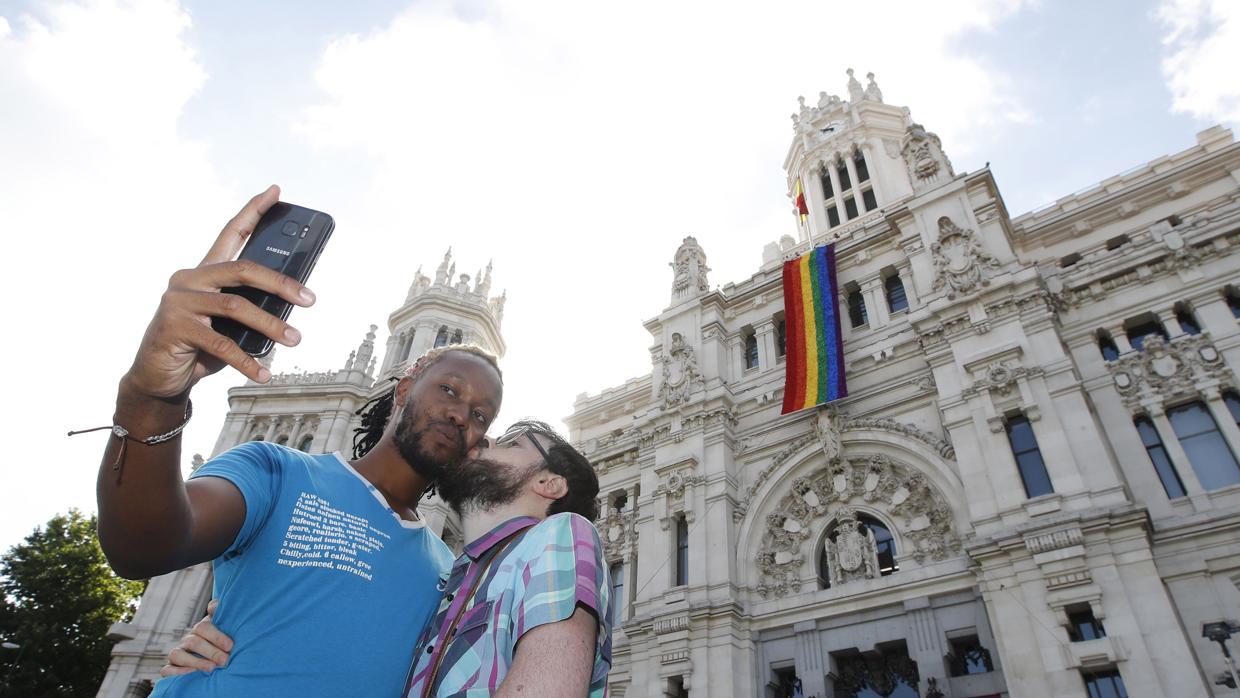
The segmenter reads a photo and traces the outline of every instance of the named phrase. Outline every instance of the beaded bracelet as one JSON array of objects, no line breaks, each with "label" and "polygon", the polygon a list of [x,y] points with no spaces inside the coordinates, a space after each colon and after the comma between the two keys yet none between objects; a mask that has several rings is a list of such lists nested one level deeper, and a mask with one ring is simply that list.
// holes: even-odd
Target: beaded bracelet
[{"label": "beaded bracelet", "polygon": [[121,445],[116,460],[112,463],[112,468],[117,474],[117,484],[120,485],[123,466],[126,453],[127,440],[146,446],[155,446],[172,440],[181,434],[192,416],[192,401],[187,400],[186,408],[183,422],[168,432],[141,439],[132,436],[128,429],[118,424],[68,432],[68,436],[92,432],[106,429],[110,430],[111,434],[121,440]]}]

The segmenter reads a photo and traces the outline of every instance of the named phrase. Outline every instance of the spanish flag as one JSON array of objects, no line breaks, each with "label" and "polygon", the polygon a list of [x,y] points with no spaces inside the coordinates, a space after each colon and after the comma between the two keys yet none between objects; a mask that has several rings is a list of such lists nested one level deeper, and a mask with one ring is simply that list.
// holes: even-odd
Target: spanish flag
[{"label": "spanish flag", "polygon": [[805,197],[800,178],[798,176],[795,187],[795,203],[800,216],[801,223],[805,221],[809,213]]},{"label": "spanish flag", "polygon": [[781,414],[786,414],[847,396],[844,366],[834,245],[823,245],[796,259],[784,262],[783,283],[785,304],[786,370],[786,384]]}]

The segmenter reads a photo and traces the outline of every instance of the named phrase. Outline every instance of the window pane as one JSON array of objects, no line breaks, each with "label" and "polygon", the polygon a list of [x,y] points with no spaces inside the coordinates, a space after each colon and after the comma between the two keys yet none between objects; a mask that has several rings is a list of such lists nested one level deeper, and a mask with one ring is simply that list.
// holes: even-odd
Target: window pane
[{"label": "window pane", "polygon": [[1225,299],[1235,318],[1240,319],[1240,294],[1233,290],[1229,289],[1225,294]]},{"label": "window pane", "polygon": [[842,191],[847,191],[852,187],[851,183],[846,165],[841,161],[837,166],[837,175],[840,185]]},{"label": "window pane", "polygon": [[858,214],[855,198],[851,196],[847,196],[845,199],[845,209],[847,217],[850,220],[856,218]]},{"label": "window pane", "polygon": [[838,210],[835,206],[829,206],[827,209],[827,213],[829,221],[829,227],[834,227],[840,225],[840,220]]},{"label": "window pane", "polygon": [[1098,339],[1098,344],[1100,352],[1104,360],[1111,361],[1118,359],[1119,353],[1117,346],[1109,335],[1101,334]]},{"label": "window pane", "polygon": [[1090,698],[1129,698],[1118,670],[1113,670],[1092,674],[1084,674],[1083,676]]},{"label": "window pane", "polygon": [[1182,482],[1168,456],[1155,426],[1149,418],[1141,417],[1135,420],[1135,425],[1168,497],[1172,499],[1185,496],[1185,492]]},{"label": "window pane", "polygon": [[744,365],[746,369],[756,368],[758,364],[758,349],[755,335],[750,334],[745,337],[744,352]]},{"label": "window pane", "polygon": [[1168,416],[1178,439],[1203,487],[1209,490],[1240,483],[1240,467],[1204,404],[1196,402],[1167,411]]},{"label": "window pane", "polygon": [[1027,452],[1037,449],[1037,443],[1031,425],[1025,417],[1016,417],[1008,421],[1008,432],[1014,452],[1018,454]]},{"label": "window pane", "polygon": [[1201,329],[1192,313],[1185,309],[1181,309],[1176,312],[1176,318],[1182,329],[1185,333],[1192,335],[1196,335],[1201,333]]},{"label": "window pane", "polygon": [[1160,322],[1154,321],[1149,321],[1128,329],[1127,332],[1130,344],[1134,349],[1141,350],[1146,337],[1156,334],[1161,336],[1164,340],[1169,337]]},{"label": "window pane", "polygon": [[1030,424],[1025,417],[1015,417],[1008,421],[1007,432],[1020,475],[1028,497],[1034,497],[1053,493],[1052,485]]},{"label": "window pane", "polygon": [[687,584],[688,559],[688,528],[686,520],[682,517],[678,517],[676,526],[677,548],[676,585],[683,585]]},{"label": "window pane", "polygon": [[865,189],[862,194],[864,206],[866,211],[875,210],[877,207],[876,198],[872,189]]},{"label": "window pane", "polygon": [[825,171],[823,171],[820,178],[825,199],[829,199],[833,197],[834,193],[829,174]]},{"label": "window pane", "polygon": [[612,584],[612,592],[614,600],[614,617],[613,622],[618,622],[624,619],[624,604],[625,600],[624,593],[625,571],[624,564],[622,563],[616,563],[611,566],[610,573]]},{"label": "window pane", "polygon": [[1178,438],[1182,440],[1195,435],[1216,431],[1216,426],[1205,405],[1199,401],[1168,410],[1168,417]]},{"label": "window pane", "polygon": [[900,277],[894,274],[886,278],[885,283],[889,307],[892,313],[908,308],[908,302],[904,287]]},{"label": "window pane", "polygon": [[786,323],[784,320],[780,320],[777,327],[777,350],[779,356],[784,356],[786,353]]},{"label": "window pane", "polygon": [[854,157],[854,164],[857,174],[859,182],[864,182],[869,180],[868,168],[863,154],[859,151],[857,151]]},{"label": "window pane", "polygon": [[854,290],[849,293],[848,299],[850,320],[852,327],[859,327],[868,324],[868,319],[863,296],[859,290]]},{"label": "window pane", "polygon": [[1240,426],[1240,395],[1231,392],[1223,393],[1223,398],[1234,421]]}]

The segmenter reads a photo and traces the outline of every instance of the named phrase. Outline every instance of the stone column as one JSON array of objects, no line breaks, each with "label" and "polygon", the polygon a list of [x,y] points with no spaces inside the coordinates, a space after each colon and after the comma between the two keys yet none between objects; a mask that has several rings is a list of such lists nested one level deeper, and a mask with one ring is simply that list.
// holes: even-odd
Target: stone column
[{"label": "stone column", "polygon": [[826,206],[836,205],[841,223],[845,222],[846,215],[843,206],[841,192],[841,184],[839,180],[835,165],[835,161],[832,160],[827,163],[826,170],[834,191],[834,196],[825,202],[824,211]]},{"label": "stone column", "polygon": [[297,448],[298,441],[304,420],[304,416],[298,415],[293,420],[289,438],[289,444],[291,448]]},{"label": "stone column", "polygon": [[859,146],[859,149],[865,159],[870,178],[868,181],[875,195],[876,202],[881,206],[886,201],[883,190],[881,188],[874,167],[877,158],[873,157],[874,150],[869,142],[865,142]]},{"label": "stone column", "polygon": [[874,328],[885,326],[889,320],[889,313],[881,277],[873,276],[862,281],[861,290],[867,304],[869,327]]},{"label": "stone column", "polygon": [[920,680],[918,690],[923,697],[928,689],[928,679],[932,677],[940,679],[940,689],[946,688],[948,677],[940,675],[944,653],[941,641],[942,635],[928,597],[920,597],[904,601],[909,628],[906,637],[909,656],[918,664]]},{"label": "stone column", "polygon": [[1110,334],[1121,356],[1134,350],[1128,339],[1125,331],[1122,325],[1106,326],[1104,329]]},{"label": "stone column", "polygon": [[1169,336],[1175,337],[1185,333],[1182,327],[1179,323],[1172,309],[1161,309],[1157,314],[1160,322],[1163,326],[1164,330],[1168,332]]},{"label": "stone column", "polygon": [[795,657],[796,676],[802,680],[803,696],[815,696],[824,697],[828,695],[825,681],[826,669],[824,665],[821,638],[816,626],[816,621],[810,620],[793,625],[796,634]]},{"label": "stone column", "polygon": [[854,161],[850,153],[846,153],[844,157],[845,165],[852,183],[852,187],[849,194],[854,200],[858,213],[858,218],[865,214],[863,203],[860,198],[860,183],[858,179]]},{"label": "stone column", "polygon": [[916,291],[916,286],[913,280],[912,266],[909,262],[905,261],[896,267],[896,272],[899,277],[905,292],[909,312],[917,308],[919,304],[919,298]]},{"label": "stone column", "polygon": [[278,417],[273,416],[268,418],[269,422],[267,430],[265,431],[264,440],[270,443],[273,439],[278,425]]},{"label": "stone column", "polygon": [[766,320],[755,324],[754,328],[759,354],[758,365],[760,369],[767,369],[775,365],[777,353],[776,340],[774,332],[774,323],[770,320]]}]

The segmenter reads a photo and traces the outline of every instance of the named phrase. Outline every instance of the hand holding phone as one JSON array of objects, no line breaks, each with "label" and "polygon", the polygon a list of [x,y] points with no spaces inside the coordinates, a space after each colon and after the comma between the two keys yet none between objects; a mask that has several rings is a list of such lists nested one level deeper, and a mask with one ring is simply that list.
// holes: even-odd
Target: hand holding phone
[{"label": "hand holding phone", "polygon": [[301,335],[281,317],[268,312],[238,293],[222,293],[223,289],[253,288],[300,307],[314,304],[314,294],[301,282],[254,261],[234,259],[257,228],[263,216],[277,204],[281,190],[274,185],[251,199],[221,232],[199,266],[174,273],[138,349],[134,362],[123,380],[118,415],[122,406],[140,398],[174,401],[185,395],[197,381],[229,364],[253,381],[266,382],[271,373],[234,341],[212,329],[214,318],[225,317],[289,347],[298,344]]},{"label": "hand holding phone", "polygon": [[[306,282],[334,228],[334,221],[328,214],[284,202],[278,202],[265,212],[250,236],[238,259],[254,262],[291,278],[302,284]],[[212,317],[212,329],[235,341],[247,354],[257,357],[268,355],[273,345],[273,340],[258,330],[228,317]],[[223,288],[223,292],[239,295],[263,310],[283,320],[287,320],[293,305],[277,295],[249,286]]]}]

